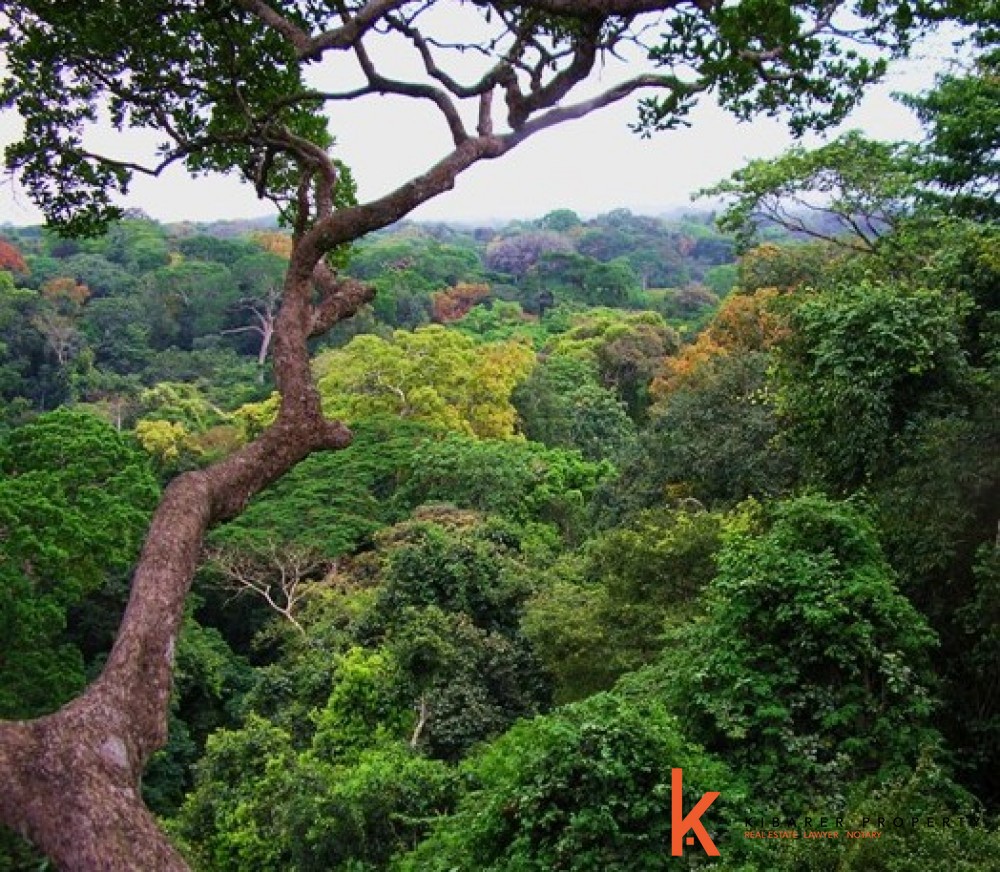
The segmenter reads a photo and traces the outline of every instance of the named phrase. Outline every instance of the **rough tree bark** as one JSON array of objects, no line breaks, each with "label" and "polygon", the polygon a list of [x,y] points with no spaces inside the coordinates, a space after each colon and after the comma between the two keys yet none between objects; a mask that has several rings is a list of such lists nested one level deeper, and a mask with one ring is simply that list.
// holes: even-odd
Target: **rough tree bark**
[{"label": "rough tree bark", "polygon": [[[315,450],[344,448],[352,438],[344,425],[324,419],[309,371],[306,341],[312,332],[314,315],[306,267],[300,265],[297,276],[290,279],[275,341],[278,379],[284,397],[278,420],[257,439],[215,466],[182,475],[170,483],[155,513],[133,578],[131,594],[118,636],[102,675],[79,697],[55,713],[32,721],[0,723],[0,772],[4,772],[4,789],[0,795],[0,819],[39,846],[63,869],[181,870],[187,868],[142,802],[139,787],[142,771],[151,754],[165,743],[174,651],[188,593],[206,530],[213,524],[237,515],[252,496]],[[329,285],[325,301],[332,320],[349,316],[373,296],[368,287],[349,282]]]},{"label": "rough tree bark", "polygon": [[452,187],[458,174],[480,159],[499,155],[515,144],[496,136],[469,138],[426,173],[377,201],[336,212],[328,200],[334,174],[332,162],[317,166],[312,153],[303,174],[302,197],[315,185],[315,221],[297,226],[273,342],[273,361],[281,402],[277,420],[254,441],[215,465],[178,476],[167,488],[154,515],[133,579],[129,599],[115,644],[102,674],[82,695],[54,713],[32,721],[0,722],[0,770],[5,788],[0,794],[0,820],[37,845],[64,870],[135,870],[172,872],[189,868],[146,809],[140,794],[141,774],[152,753],[165,744],[174,652],[187,596],[207,529],[240,513],[251,497],[314,451],[345,448],[352,436],[343,424],[324,419],[310,369],[308,340],[355,313],[375,292],[356,280],[338,278],[323,259],[328,252],[375,229],[391,224],[423,202]]}]

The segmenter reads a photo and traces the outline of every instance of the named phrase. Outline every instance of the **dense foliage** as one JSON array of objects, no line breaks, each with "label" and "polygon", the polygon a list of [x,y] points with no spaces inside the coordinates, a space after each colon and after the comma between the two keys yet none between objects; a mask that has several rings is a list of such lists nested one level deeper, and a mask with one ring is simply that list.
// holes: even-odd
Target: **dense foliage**
[{"label": "dense foliage", "polygon": [[[989,60],[917,100],[933,161],[914,159],[917,147],[871,146],[858,138],[752,166],[719,188],[736,198],[727,223],[750,245],[753,216],[769,214],[768,241],[735,260],[735,243],[694,215],[674,222],[619,211],[585,221],[568,209],[534,221],[474,230],[408,224],[366,239],[350,253],[348,269],[379,286],[379,298],[354,320],[315,345],[314,367],[327,411],[349,418],[356,434],[350,448],[317,454],[252,501],[240,517],[212,532],[179,649],[170,743],[155,759],[143,784],[149,802],[194,866],[205,870],[667,870],[701,858],[671,856],[672,768],[683,768],[685,812],[707,791],[722,792],[704,817],[727,870],[984,870],[1000,853],[1000,564],[997,547],[1000,229],[984,206],[996,176],[988,162],[964,177],[953,164],[990,147],[952,124],[955,102],[996,88]],[[240,329],[266,308],[286,238],[276,229],[166,226],[133,215],[96,240],[68,241],[34,228],[6,230],[0,247],[0,717],[21,718],[65,703],[107,655],[124,598],[128,573],[162,482],[240,447],[276,414],[259,332]],[[775,229],[776,214],[759,208],[836,179],[832,215],[796,234]],[[841,817],[838,840],[755,841],[744,834]],[[1,844],[0,870],[37,869],[37,859],[11,835]],[[881,838],[847,841],[845,829],[882,831]]]}]

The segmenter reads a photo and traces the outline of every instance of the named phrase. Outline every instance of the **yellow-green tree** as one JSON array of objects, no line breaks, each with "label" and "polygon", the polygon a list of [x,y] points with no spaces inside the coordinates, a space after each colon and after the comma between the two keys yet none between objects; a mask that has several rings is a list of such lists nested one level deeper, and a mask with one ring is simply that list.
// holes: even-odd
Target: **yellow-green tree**
[{"label": "yellow-green tree", "polygon": [[631,312],[609,309],[594,309],[574,320],[572,328],[553,342],[549,350],[555,356],[565,355],[596,364],[601,383],[616,392],[634,419],[643,420],[649,402],[648,386],[665,356],[676,351],[680,341],[677,334],[658,313],[649,311]]},{"label": "yellow-green tree", "polygon": [[356,336],[346,347],[321,354],[314,362],[326,415],[354,421],[377,414],[392,414],[478,437],[507,438],[515,434],[516,412],[510,400],[513,389],[534,365],[535,355],[530,346],[517,342],[478,344],[470,336],[435,325],[413,331],[396,330],[389,340],[373,335]]}]

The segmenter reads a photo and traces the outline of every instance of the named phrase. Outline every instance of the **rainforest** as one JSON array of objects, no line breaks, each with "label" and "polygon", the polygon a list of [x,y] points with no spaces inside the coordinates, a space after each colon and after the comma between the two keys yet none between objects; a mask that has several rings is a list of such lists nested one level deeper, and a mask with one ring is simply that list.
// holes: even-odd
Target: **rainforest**
[{"label": "rainforest", "polygon": [[[881,50],[918,20],[959,19],[972,33],[968,58],[905,101],[923,126],[920,142],[883,142],[852,130],[745,165],[683,209],[582,215],[569,208],[508,222],[428,222],[407,215],[477,160],[499,157],[530,134],[648,86],[639,127],[670,132],[703,87],[745,118],[785,106],[792,127],[826,129],[881,68],[824,43],[833,11],[768,0],[772,25],[758,41],[750,5],[561,2],[469,4],[514,41],[478,85],[458,84],[434,62],[450,46],[428,35],[433,3],[159,3],[160,30],[119,42],[124,6],[12,3],[1,99],[25,118],[24,138],[6,157],[48,215],[46,225],[0,227],[0,765],[0,869],[188,869],[230,872],[637,872],[686,868],[771,872],[987,870],[1000,858],[1000,557],[997,508],[1000,503],[1000,56],[988,3],[922,8],[867,3],[858,36]],[[238,172],[277,208],[277,218],[165,223],[117,205],[112,192],[138,167],[85,150],[74,132],[100,97],[119,123],[165,132],[164,161]],[[455,148],[414,182],[366,204],[313,105],[370,91],[429,101],[451,127]],[[655,12],[674,23],[649,54],[657,67],[566,112],[565,96],[641,17]],[[332,97],[297,78],[303,65],[342,48],[356,53],[368,84]],[[381,73],[363,46],[388,32],[415,46],[434,85],[405,84]],[[698,69],[696,80],[661,71],[668,54]],[[480,101],[476,133],[451,103]],[[488,110],[493,91],[505,95],[507,132]]]}]

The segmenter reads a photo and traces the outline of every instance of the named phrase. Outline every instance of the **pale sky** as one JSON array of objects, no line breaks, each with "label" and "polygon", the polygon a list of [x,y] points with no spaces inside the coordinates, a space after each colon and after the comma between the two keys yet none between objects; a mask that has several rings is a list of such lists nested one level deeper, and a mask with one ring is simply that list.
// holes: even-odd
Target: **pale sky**
[{"label": "pale sky", "polygon": [[[460,177],[455,189],[422,206],[409,217],[428,220],[536,218],[556,208],[571,208],[586,217],[623,206],[647,215],[690,205],[691,193],[730,174],[750,159],[777,155],[794,142],[779,121],[764,119],[741,125],[707,99],[690,115],[691,127],[655,135],[646,141],[627,129],[636,116],[634,97],[585,118],[540,133],[500,159],[475,166]],[[433,111],[396,98],[371,97],[357,103],[334,103],[330,126],[338,141],[337,154],[353,168],[362,200],[377,197],[425,169],[446,153],[448,140],[443,123]],[[204,177],[192,180],[178,167],[158,179],[136,178],[124,205],[139,208],[160,221],[198,221],[257,216],[270,212],[268,205],[257,200],[248,186],[232,178]],[[912,59],[897,63],[839,130],[857,127],[878,139],[916,139],[920,130],[910,112],[889,97],[892,91],[918,92],[927,88],[947,59],[946,39]],[[42,220],[25,195],[8,178],[0,187],[0,223],[29,224]],[[119,155],[141,149],[142,140],[107,130],[101,136]],[[0,117],[0,148],[17,136],[18,119],[8,114]],[[804,143],[816,145],[822,140],[811,136]]]}]

